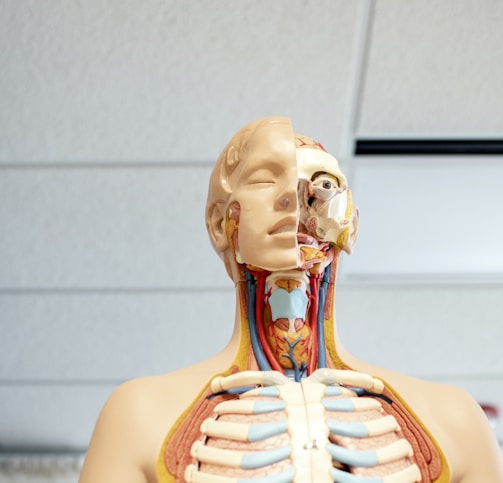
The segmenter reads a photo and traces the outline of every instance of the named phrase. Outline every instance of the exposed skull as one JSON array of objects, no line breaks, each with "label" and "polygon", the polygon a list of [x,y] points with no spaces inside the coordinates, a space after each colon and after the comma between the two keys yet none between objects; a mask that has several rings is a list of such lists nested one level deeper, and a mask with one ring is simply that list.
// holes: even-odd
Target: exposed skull
[{"label": "exposed skull", "polygon": [[339,167],[337,160],[326,152],[319,149],[303,148],[297,150],[297,160],[299,172],[298,197],[299,207],[299,231],[303,232],[319,241],[334,243],[343,250],[350,252],[356,238],[357,214],[353,208],[351,196],[351,192],[348,188],[346,179]]}]

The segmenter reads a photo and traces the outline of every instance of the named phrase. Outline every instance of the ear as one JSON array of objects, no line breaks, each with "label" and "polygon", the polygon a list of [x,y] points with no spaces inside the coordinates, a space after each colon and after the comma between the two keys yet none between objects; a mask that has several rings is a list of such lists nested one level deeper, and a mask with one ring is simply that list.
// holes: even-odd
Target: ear
[{"label": "ear", "polygon": [[345,251],[349,254],[351,254],[356,242],[358,234],[359,216],[359,209],[355,205],[354,211],[352,216],[350,230],[348,236],[347,241],[343,249]]},{"label": "ear", "polygon": [[229,247],[225,230],[225,214],[224,212],[225,208],[223,203],[214,203],[208,207],[206,215],[206,225],[212,243],[216,251],[221,255]]}]

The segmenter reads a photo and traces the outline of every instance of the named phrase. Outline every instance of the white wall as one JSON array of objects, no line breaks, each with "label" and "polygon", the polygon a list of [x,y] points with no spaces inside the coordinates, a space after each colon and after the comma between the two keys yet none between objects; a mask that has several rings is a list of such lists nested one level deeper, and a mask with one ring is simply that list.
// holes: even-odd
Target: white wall
[{"label": "white wall", "polygon": [[[0,448],[85,449],[100,406],[117,383],[132,377],[169,371],[209,356],[225,344],[233,326],[233,290],[216,255],[212,252],[204,228],[204,204],[208,174],[222,147],[239,127],[255,117],[277,114],[291,116],[296,130],[315,137],[340,158],[351,179],[362,216],[360,243],[351,258],[344,261],[337,310],[343,338],[352,352],[375,363],[466,387],[481,401],[503,405],[503,362],[500,356],[503,258],[499,250],[503,236],[497,222],[503,201],[499,188],[502,158],[426,159],[393,159],[352,157],[349,150],[356,137],[456,136],[503,137],[502,5],[497,1],[383,1],[285,0],[129,1],[91,0],[87,2],[4,0],[0,2],[0,238]],[[463,176],[460,166],[468,166],[477,187],[451,181]],[[467,205],[454,209],[467,191],[472,195]],[[467,250],[477,238],[482,241],[476,250]],[[435,183],[423,182],[433,170]],[[479,211],[472,200],[484,200]],[[412,181],[402,176],[412,170]],[[441,264],[455,252],[450,264]]]}]

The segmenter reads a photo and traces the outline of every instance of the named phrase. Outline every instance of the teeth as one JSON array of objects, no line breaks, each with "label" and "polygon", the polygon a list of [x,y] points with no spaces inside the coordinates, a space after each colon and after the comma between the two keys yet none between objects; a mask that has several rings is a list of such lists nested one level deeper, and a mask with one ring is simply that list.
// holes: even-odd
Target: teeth
[{"label": "teeth", "polygon": [[294,225],[284,225],[273,231],[271,234],[275,234],[289,232],[296,233],[297,231],[297,227]]}]

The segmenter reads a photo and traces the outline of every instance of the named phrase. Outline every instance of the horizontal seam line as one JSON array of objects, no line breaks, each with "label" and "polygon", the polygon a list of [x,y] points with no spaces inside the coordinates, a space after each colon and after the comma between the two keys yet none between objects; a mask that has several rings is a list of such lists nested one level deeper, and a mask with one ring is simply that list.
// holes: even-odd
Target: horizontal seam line
[{"label": "horizontal seam line", "polygon": [[49,162],[51,161],[29,162],[20,161],[18,162],[0,162],[0,169],[11,170],[36,169],[73,169],[77,170],[94,169],[155,169],[159,168],[166,169],[178,169],[182,168],[195,169],[205,168],[210,169],[214,166],[214,161],[160,162],[139,161],[135,162],[113,161],[81,161],[75,162],[69,161]]},{"label": "horizontal seam line", "polygon": [[0,379],[0,386],[9,387],[34,386],[59,386],[63,387],[84,386],[99,386],[118,385],[132,378],[122,378],[120,379],[95,379],[97,380],[89,379],[20,379],[16,380]]},{"label": "horizontal seam line", "polygon": [[[62,379],[37,379],[31,378],[24,379],[20,378],[15,380],[4,379],[0,379],[0,386],[41,386],[45,385],[50,386],[77,386],[82,385],[86,386],[95,385],[99,386],[104,385],[117,385],[133,378],[134,376],[129,378],[94,379],[88,378]],[[487,374],[476,373],[478,374],[432,374],[410,375],[413,377],[424,380],[432,380],[437,381],[441,380],[458,381],[486,381],[497,380],[503,382],[503,373]]]},{"label": "horizontal seam line", "polygon": [[234,291],[233,287],[198,286],[196,287],[179,288],[175,287],[83,287],[69,288],[59,287],[37,288],[0,288],[0,295],[63,295],[70,294],[93,295],[97,294],[101,295],[114,294],[165,294],[169,293],[178,294],[190,294],[195,292],[220,293],[224,293]]}]

